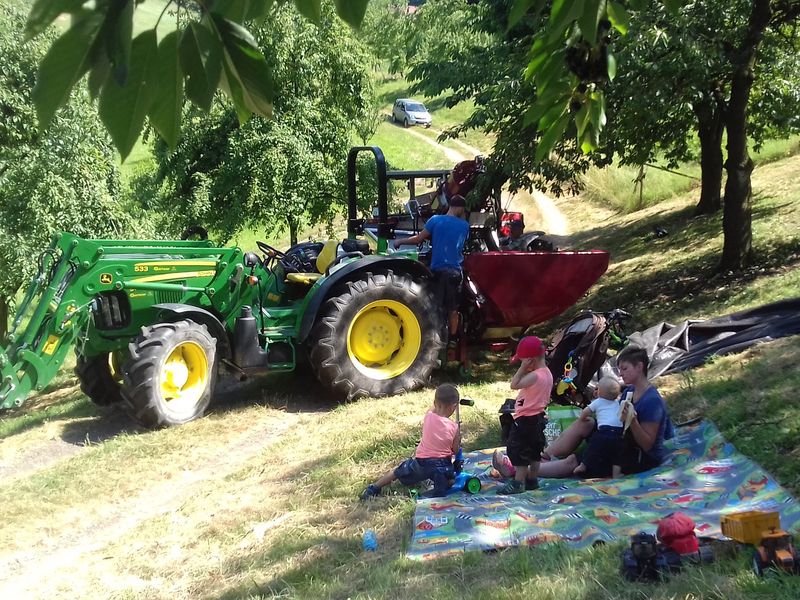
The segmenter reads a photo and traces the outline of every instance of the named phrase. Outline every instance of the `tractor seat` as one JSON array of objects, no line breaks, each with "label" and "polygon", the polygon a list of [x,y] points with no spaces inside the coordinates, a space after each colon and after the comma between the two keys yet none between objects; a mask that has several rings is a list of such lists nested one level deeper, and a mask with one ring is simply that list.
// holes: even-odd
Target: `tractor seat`
[{"label": "tractor seat", "polygon": [[289,282],[307,285],[312,285],[319,279],[320,279],[336,258],[339,242],[336,240],[328,240],[325,243],[316,260],[317,273],[289,273],[286,278]]}]

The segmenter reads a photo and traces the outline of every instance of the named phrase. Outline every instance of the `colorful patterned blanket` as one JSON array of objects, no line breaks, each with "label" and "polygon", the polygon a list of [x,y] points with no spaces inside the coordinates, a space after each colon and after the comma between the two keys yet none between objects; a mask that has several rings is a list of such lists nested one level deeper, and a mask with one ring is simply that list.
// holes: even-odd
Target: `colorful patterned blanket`
[{"label": "colorful patterned blanket", "polygon": [[792,530],[800,527],[800,505],[758,465],[741,454],[725,440],[713,424],[705,421],[678,429],[676,437],[668,442],[670,456],[659,469],[615,480],[540,480],[541,490],[512,496],[496,496],[497,480],[490,478],[492,449],[466,454],[464,470],[481,478],[482,490],[475,495],[455,491],[446,498],[417,500],[413,533],[407,556],[417,559],[427,559],[474,550],[489,550],[518,545],[534,545],[561,540],[578,549],[602,541],[622,539],[643,530],[654,532],[659,519],[674,511],[684,512],[694,519],[699,536],[721,537],[720,514],[755,509],[780,511],[783,529]]}]

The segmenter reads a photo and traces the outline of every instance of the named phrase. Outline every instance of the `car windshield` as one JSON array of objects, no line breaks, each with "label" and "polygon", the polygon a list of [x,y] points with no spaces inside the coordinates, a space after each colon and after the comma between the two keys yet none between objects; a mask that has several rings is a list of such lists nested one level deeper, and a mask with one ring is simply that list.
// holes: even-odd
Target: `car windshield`
[{"label": "car windshield", "polygon": [[426,108],[422,103],[414,102],[408,102],[406,105],[406,110],[412,112],[427,112]]}]

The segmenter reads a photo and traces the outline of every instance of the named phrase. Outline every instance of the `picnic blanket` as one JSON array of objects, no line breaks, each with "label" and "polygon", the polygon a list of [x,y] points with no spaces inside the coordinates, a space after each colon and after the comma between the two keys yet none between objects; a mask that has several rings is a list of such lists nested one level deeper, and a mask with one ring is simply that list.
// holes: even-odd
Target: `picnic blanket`
[{"label": "picnic blanket", "polygon": [[757,509],[780,511],[782,528],[789,530],[797,529],[800,524],[800,505],[758,465],[738,452],[709,421],[678,428],[675,438],[666,443],[670,453],[663,466],[651,471],[614,480],[574,480],[540,479],[540,491],[500,497],[496,493],[499,482],[490,477],[492,449],[465,454],[464,470],[482,479],[481,493],[471,496],[464,492],[454,492],[444,498],[418,499],[413,524],[413,535],[406,555],[415,559],[430,559],[471,550],[490,550],[519,545],[533,545],[559,541],[578,548],[625,538],[643,530],[654,533],[659,520],[670,513],[681,510],[696,522],[698,536],[721,537],[720,516],[726,513]]}]

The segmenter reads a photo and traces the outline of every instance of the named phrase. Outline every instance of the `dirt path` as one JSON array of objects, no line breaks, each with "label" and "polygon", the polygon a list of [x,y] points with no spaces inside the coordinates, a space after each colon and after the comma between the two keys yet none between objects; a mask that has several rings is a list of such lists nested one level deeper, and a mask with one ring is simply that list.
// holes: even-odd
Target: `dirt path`
[{"label": "dirt path", "polygon": [[280,417],[269,418],[239,435],[233,442],[219,448],[218,459],[207,462],[195,470],[183,471],[181,481],[169,480],[158,481],[135,496],[101,505],[93,517],[80,520],[73,527],[51,536],[44,535],[40,543],[14,553],[0,553],[0,598],[58,597],[57,587],[75,578],[77,565],[84,571],[94,567],[103,569],[104,549],[143,522],[177,511],[189,499],[203,492],[205,485],[212,480],[218,481],[235,472],[273,443],[302,417],[298,414],[282,413]]}]

